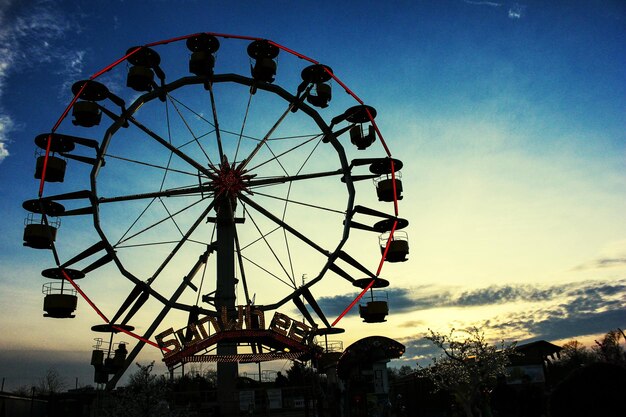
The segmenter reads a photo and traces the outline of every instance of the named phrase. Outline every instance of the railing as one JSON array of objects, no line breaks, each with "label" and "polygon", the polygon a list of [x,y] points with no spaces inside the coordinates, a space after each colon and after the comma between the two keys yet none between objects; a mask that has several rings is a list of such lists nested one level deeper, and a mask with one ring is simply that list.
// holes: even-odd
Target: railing
[{"label": "railing", "polygon": [[[24,225],[37,224],[45,224],[41,215],[33,213],[29,213],[24,221]],[[47,223],[49,226],[59,229],[61,222],[60,218],[53,217],[47,216]]]},{"label": "railing", "polygon": [[[391,180],[392,178],[391,174],[385,174],[380,176],[373,179],[374,184],[377,186],[380,181],[387,180]],[[402,175],[401,171],[397,171],[393,174],[396,180],[400,180],[402,179]]]},{"label": "railing", "polygon": [[42,293],[46,295],[55,294],[64,294],[71,295],[75,296],[77,293],[75,289],[71,285],[60,282],[50,282],[43,284],[42,289]]},{"label": "railing", "polygon": [[321,344],[324,349],[325,352],[343,352],[343,342],[338,340],[330,340],[332,341],[325,342]]},{"label": "railing", "polygon": [[[408,235],[405,231],[397,230],[396,230],[391,241],[391,242],[396,241],[404,241],[408,242]],[[389,238],[390,232],[385,232],[379,236],[379,241],[381,249],[382,248],[386,248],[387,244]]]}]

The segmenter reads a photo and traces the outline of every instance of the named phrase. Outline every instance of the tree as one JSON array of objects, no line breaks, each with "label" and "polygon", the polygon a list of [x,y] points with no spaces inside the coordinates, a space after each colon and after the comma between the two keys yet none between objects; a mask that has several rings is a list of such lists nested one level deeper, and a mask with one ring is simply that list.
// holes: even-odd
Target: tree
[{"label": "tree", "polygon": [[168,405],[166,401],[169,390],[166,379],[162,376],[152,374],[154,361],[147,365],[136,364],[139,369],[130,375],[128,384],[114,392],[114,396],[106,412],[112,416],[143,417],[165,417],[171,415]]},{"label": "tree", "polygon": [[390,381],[394,381],[401,377],[408,375],[416,371],[408,365],[403,365],[399,368],[396,368],[392,367],[388,368],[388,377]]},{"label": "tree", "polygon": [[293,362],[291,368],[286,371],[287,375],[290,385],[295,386],[302,386],[311,384],[314,380],[316,376],[312,368],[307,367],[303,364],[298,362]]},{"label": "tree", "polygon": [[551,376],[550,379],[552,384],[555,384],[567,377],[571,372],[584,366],[588,365],[597,361],[596,355],[583,344],[576,340],[571,340],[562,345],[562,349],[559,353],[559,360],[555,362],[550,372]]},{"label": "tree", "polygon": [[33,390],[36,390],[36,387],[32,387],[27,385],[22,385],[12,390],[13,394],[25,397],[29,397],[33,395]]},{"label": "tree", "polygon": [[598,358],[598,361],[620,365],[626,365],[626,355],[623,347],[620,343],[620,339],[625,339],[624,334],[619,328],[614,330],[610,330],[600,341],[595,341],[595,345],[592,349]]},{"label": "tree", "polygon": [[397,370],[398,376],[405,376],[410,374],[414,372],[415,370],[408,365],[403,365]]},{"label": "tree", "polygon": [[499,345],[492,345],[486,341],[483,333],[477,328],[472,328],[464,332],[467,336],[462,340],[455,335],[455,329],[452,329],[449,335],[442,335],[429,329],[430,333],[426,338],[443,351],[440,356],[433,358],[433,365],[423,369],[424,374],[432,380],[437,390],[444,390],[449,392],[463,409],[467,417],[481,417],[490,416],[489,393],[496,385],[498,376],[505,374],[506,368],[510,361],[510,356],[515,355],[515,343],[507,345],[502,341]]},{"label": "tree", "polygon": [[206,380],[209,387],[209,389],[216,389],[217,387],[217,370],[215,369],[207,369],[202,375],[205,380]]},{"label": "tree", "polygon": [[586,346],[576,340],[572,340],[562,345],[562,349],[560,352],[560,361],[564,364],[573,365],[571,366],[577,367],[581,366],[585,364],[593,362],[593,354],[588,350]]},{"label": "tree", "polygon": [[63,379],[58,371],[54,368],[49,368],[44,376],[45,377],[40,378],[38,384],[36,388],[37,393],[41,395],[49,395],[59,393],[65,389],[66,385]]}]

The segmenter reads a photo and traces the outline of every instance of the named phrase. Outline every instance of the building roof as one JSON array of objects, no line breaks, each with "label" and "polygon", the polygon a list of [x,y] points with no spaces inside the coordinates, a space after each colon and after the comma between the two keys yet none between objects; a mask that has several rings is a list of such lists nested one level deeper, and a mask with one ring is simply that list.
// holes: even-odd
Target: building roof
[{"label": "building roof", "polygon": [[522,355],[519,357],[512,357],[511,361],[513,365],[541,364],[548,358],[554,359],[554,354],[558,357],[562,347],[553,344],[544,340],[540,340],[516,346],[515,350]]},{"label": "building roof", "polygon": [[346,379],[352,369],[360,365],[369,364],[380,361],[398,358],[404,354],[405,350],[405,346],[395,340],[382,336],[371,336],[358,340],[345,349],[337,364],[337,373],[340,378]]}]

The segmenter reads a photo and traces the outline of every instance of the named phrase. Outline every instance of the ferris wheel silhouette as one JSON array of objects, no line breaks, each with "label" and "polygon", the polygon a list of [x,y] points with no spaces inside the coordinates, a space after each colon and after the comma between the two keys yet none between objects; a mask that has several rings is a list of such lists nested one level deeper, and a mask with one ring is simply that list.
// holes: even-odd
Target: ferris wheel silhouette
[{"label": "ferris wheel silhouette", "polygon": [[[374,290],[390,285],[380,275],[384,262],[405,262],[409,251],[406,220],[399,217],[398,202],[402,197],[401,160],[394,159],[375,121],[377,110],[366,104],[337,77],[332,68],[268,39],[204,32],[130,48],[121,58],[72,87],[73,99],[50,131],[34,138],[41,154],[37,157],[35,177],[40,181],[38,197],[22,204],[29,213],[24,232],[24,246],[51,251],[56,265],[41,272],[53,281],[43,285],[45,317],[73,318],[80,297],[103,319],[91,330],[110,334],[108,351],[93,357],[97,382],[113,387],[146,344],[168,350],[153,340],[165,318],[172,313],[185,314],[189,325],[201,317],[234,318],[238,304],[269,313],[287,304],[294,305],[317,336],[342,332],[335,325],[369,291],[369,302],[358,307],[364,322],[383,322],[388,313],[387,300],[374,297]],[[361,292],[332,323],[318,302],[314,287],[329,280],[346,280]],[[376,272],[369,269],[345,248],[355,229],[379,234],[380,261]],[[216,350],[202,353],[218,359],[237,354],[243,344],[258,353],[276,348],[249,341],[219,342]],[[107,299],[107,293],[91,293],[76,282],[106,269],[108,289],[122,299]],[[92,236],[90,244],[75,252],[75,242],[66,249],[60,224],[62,218],[64,229],[78,226],[81,234]],[[239,50],[249,64],[236,73],[229,70],[238,63],[224,62],[217,55],[223,46]],[[378,208],[360,205],[361,184],[373,181]],[[354,104],[338,110],[333,108],[333,86],[347,92]],[[102,79],[117,71],[125,71],[126,86],[107,87]],[[113,335],[121,332],[137,340],[129,352],[123,343],[114,348]],[[161,60],[160,48],[168,48],[168,60]],[[171,58],[186,55],[187,66]],[[62,192],[48,193],[51,188],[65,188]],[[83,230],[88,218],[91,231]],[[178,334],[182,346],[187,336]],[[306,271],[308,280],[299,280]]]}]

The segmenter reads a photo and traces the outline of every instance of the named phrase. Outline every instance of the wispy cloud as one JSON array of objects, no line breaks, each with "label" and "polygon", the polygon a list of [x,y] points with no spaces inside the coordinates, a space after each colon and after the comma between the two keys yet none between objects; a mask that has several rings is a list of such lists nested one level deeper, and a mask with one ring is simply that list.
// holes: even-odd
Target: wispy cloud
[{"label": "wispy cloud", "polygon": [[[52,1],[44,0],[37,0],[25,7],[12,0],[0,1],[0,163],[9,155],[10,137],[16,126],[11,114],[2,105],[2,100],[7,82],[12,75],[28,64],[31,69],[33,65],[44,64],[50,64],[57,68],[56,73],[66,80],[75,79],[82,71],[83,65],[84,51],[77,51],[68,46],[66,42],[68,35],[80,32],[80,27],[74,20],[60,12]],[[66,89],[70,81],[65,81],[62,87]]]},{"label": "wispy cloud", "polygon": [[509,8],[508,13],[508,17],[512,19],[518,19],[522,18],[525,14],[526,6],[518,3],[513,3]]},{"label": "wispy cloud", "polygon": [[[475,307],[499,305],[514,302],[540,303],[545,302],[559,302],[566,299],[574,305],[582,306],[583,300],[590,308],[597,309],[602,308],[613,297],[622,295],[626,297],[626,279],[617,282],[595,281],[588,281],[548,286],[517,285],[490,286],[482,288],[460,291],[450,288],[434,285],[411,288],[392,288],[386,292],[389,300],[390,308],[395,313],[405,313],[438,308],[461,307]],[[317,303],[331,316],[340,314],[352,301],[358,294],[354,293],[320,298]],[[358,308],[354,308],[349,314],[358,314]],[[360,301],[363,305],[367,300],[368,294]],[[407,324],[402,327],[412,327]]]},{"label": "wispy cloud", "polygon": [[599,258],[590,262],[577,266],[574,270],[584,270],[601,268],[620,267],[626,266],[626,257],[619,257],[615,258]]},{"label": "wispy cloud", "polygon": [[595,258],[575,267],[573,270],[578,271],[622,267],[626,267],[626,240],[612,242],[602,249],[600,253]]},{"label": "wispy cloud", "polygon": [[522,312],[511,313],[503,316],[490,319],[483,323],[484,327],[497,331],[501,334],[510,337],[517,335],[530,335],[534,339],[548,339],[555,340],[595,334],[605,332],[617,326],[622,326],[626,317],[624,313],[623,301],[626,294],[626,280],[621,280],[613,283],[607,282],[586,282],[565,286],[560,294],[555,295],[554,302],[543,304]]},{"label": "wispy cloud", "polygon": [[533,340],[552,340],[567,339],[607,332],[615,327],[622,326],[624,322],[624,310],[621,300],[602,300],[596,299],[592,301],[587,299],[577,298],[557,306],[544,308],[522,313],[518,313],[496,318],[483,323],[484,327],[507,337],[515,337],[515,335],[522,335]]},{"label": "wispy cloud", "polygon": [[84,58],[86,51],[82,50],[70,51],[66,54],[65,60],[62,65],[56,73],[62,76],[64,80],[62,85],[61,98],[67,98],[71,89],[72,84],[76,81],[80,79],[83,72],[84,62]]},{"label": "wispy cloud", "polygon": [[[463,292],[459,294],[444,289],[437,301],[432,303],[430,308],[447,307],[476,307],[514,302],[530,302],[527,306],[519,311],[498,315],[482,321],[464,323],[461,327],[479,326],[493,341],[501,340],[523,342],[538,340],[555,340],[570,339],[602,333],[623,325],[625,319],[623,301],[626,294],[626,279],[615,282],[590,281],[538,288],[530,286],[517,286],[489,287]],[[397,339],[406,346],[406,353],[394,366],[406,364],[413,366],[417,362],[424,366],[440,352],[425,337],[425,333],[416,333]],[[427,327],[423,322],[410,320],[398,326],[404,328]]]},{"label": "wispy cloud", "polygon": [[502,6],[502,3],[493,2],[489,1],[477,1],[467,0],[463,0],[463,2],[468,4],[475,5],[483,6],[500,7]]},{"label": "wispy cloud", "polygon": [[[333,317],[341,314],[346,307],[355,299],[358,294],[356,292],[352,294],[345,294],[329,297],[322,297],[318,300],[318,303],[327,316]],[[419,301],[414,298],[407,289],[398,288],[387,290],[387,296],[393,300],[393,306],[394,312],[404,312],[416,309],[416,305]],[[351,315],[358,315],[358,307],[355,306],[349,313]],[[367,293],[360,302],[361,304],[365,304],[370,296]]]},{"label": "wispy cloud", "polygon": [[[603,281],[585,281],[543,286],[517,285],[491,286],[461,291],[457,289],[435,285],[428,285],[412,288],[395,288],[388,291],[390,310],[393,314],[406,313],[442,308],[477,308],[516,303],[527,303],[523,311],[503,314],[485,318],[480,322],[466,323],[462,326],[479,326],[493,336],[511,340],[518,339],[522,340],[537,339],[555,340],[601,333],[623,324],[624,320],[623,300],[626,295],[626,280],[618,280],[613,282]],[[433,352],[429,347],[429,342],[424,340],[422,335],[415,335],[399,340],[408,347],[404,359],[413,362],[428,360]],[[338,315],[354,298],[357,293],[332,297],[322,297],[319,301],[320,306],[331,316]],[[425,326],[422,321],[408,320],[398,326],[407,329]],[[349,315],[358,315],[358,308],[353,308]]]},{"label": "wispy cloud", "polygon": [[7,147],[8,137],[9,133],[13,130],[13,122],[10,117],[6,116],[7,115],[2,114],[2,110],[0,107],[0,164],[8,155],[9,157],[9,152]]},{"label": "wispy cloud", "polygon": [[463,292],[458,296],[450,300],[450,305],[459,306],[476,306],[498,304],[515,301],[529,301],[533,302],[540,301],[545,301],[563,293],[565,289],[556,287],[542,288],[538,288],[527,285],[521,285],[513,286],[510,285],[506,286],[495,286]]},{"label": "wispy cloud", "polygon": [[[475,324],[491,337],[493,342],[502,341],[523,343],[538,340],[545,340],[549,341],[574,339],[590,335],[601,334],[624,325],[624,311],[621,301],[611,300],[598,304],[599,308],[591,307],[589,302],[581,299],[576,299],[558,306],[507,315]],[[430,341],[424,338],[425,334],[414,334],[397,340],[406,346],[405,355],[398,361],[396,366],[408,364],[412,366],[417,362],[424,366],[430,363],[431,359],[440,354],[440,350],[433,345]]]},{"label": "wispy cloud", "polygon": [[[509,18],[514,19],[521,19],[525,14],[526,9],[526,5],[518,3],[510,3],[507,8],[507,14]],[[481,1],[475,0],[462,0],[464,3],[475,6],[500,7],[506,6],[506,2]]]}]

